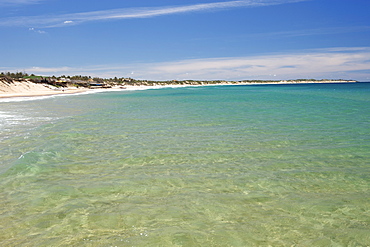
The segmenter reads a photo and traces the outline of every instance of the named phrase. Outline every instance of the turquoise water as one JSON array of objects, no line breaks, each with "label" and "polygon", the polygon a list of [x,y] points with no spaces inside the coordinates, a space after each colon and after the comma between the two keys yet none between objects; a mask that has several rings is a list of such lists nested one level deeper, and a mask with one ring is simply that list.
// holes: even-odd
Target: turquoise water
[{"label": "turquoise water", "polygon": [[95,94],[0,101],[0,246],[369,246],[370,239],[370,83],[350,84],[321,84],[191,87],[154,90],[110,92]]}]

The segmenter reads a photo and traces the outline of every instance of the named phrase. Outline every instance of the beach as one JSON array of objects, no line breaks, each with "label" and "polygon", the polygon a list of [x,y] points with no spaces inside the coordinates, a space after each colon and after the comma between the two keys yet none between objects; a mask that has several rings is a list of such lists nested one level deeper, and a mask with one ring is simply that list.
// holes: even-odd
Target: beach
[{"label": "beach", "polygon": [[84,92],[89,89],[83,88],[70,87],[60,88],[54,87],[50,85],[34,83],[30,81],[16,81],[14,80],[10,82],[2,81],[0,79],[0,98],[19,97],[45,96],[49,95],[64,94],[71,94]]},{"label": "beach", "polygon": [[369,241],[369,151],[370,83],[355,83],[350,84],[232,85],[163,88],[156,90],[122,89],[114,91],[89,90],[96,93],[78,94],[66,97],[37,97],[6,99],[0,99],[0,246],[331,246],[365,246]]},{"label": "beach", "polygon": [[105,88],[101,87],[80,87],[72,86],[56,87],[49,84],[35,83],[28,80],[14,80],[8,81],[0,79],[0,98],[23,97],[43,96],[67,94],[88,93],[109,91],[126,90],[141,90],[150,89],[171,88],[175,88],[193,86],[206,86],[229,85],[267,85],[271,84],[274,85],[299,84],[306,83],[304,84],[325,83],[354,83],[357,81],[347,80],[331,80],[309,81],[297,81],[293,80],[287,81],[271,81],[245,82],[247,81],[233,82],[225,81],[217,83],[207,82],[191,82],[185,81],[178,83],[161,82],[150,85],[144,82],[132,85],[121,85],[117,84]]}]

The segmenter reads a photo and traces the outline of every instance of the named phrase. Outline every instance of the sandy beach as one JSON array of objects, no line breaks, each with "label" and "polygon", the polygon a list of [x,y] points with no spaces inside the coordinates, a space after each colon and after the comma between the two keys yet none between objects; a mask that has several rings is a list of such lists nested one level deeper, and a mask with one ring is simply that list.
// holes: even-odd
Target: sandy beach
[{"label": "sandy beach", "polygon": [[124,86],[117,88],[88,89],[85,93],[53,96],[9,98],[0,98],[0,191],[1,226],[0,246],[72,246],[173,245],[169,240],[179,237],[193,239],[182,246],[212,246],[217,241],[220,245],[257,246],[263,242],[271,246],[290,246],[295,244],[303,246],[327,246],[335,242],[339,246],[351,246],[349,240],[353,239],[358,246],[365,246],[369,239],[364,223],[370,207],[367,178],[370,156],[368,141],[370,130],[365,123],[370,117],[370,83],[347,84],[266,85],[236,86],[167,86]]},{"label": "sandy beach", "polygon": [[13,82],[0,81],[0,98],[20,97],[43,96],[61,94],[71,94],[84,92],[90,89],[82,88],[68,87],[64,88],[60,88],[54,87],[50,85],[44,84],[39,84],[28,81],[11,81]]},{"label": "sandy beach", "polygon": [[46,96],[50,95],[65,94],[74,94],[87,92],[91,92],[125,90],[137,90],[156,89],[170,87],[178,87],[201,86],[231,85],[252,85],[275,84],[286,84],[309,83],[341,83],[356,82],[354,81],[303,81],[286,81],[274,82],[270,81],[262,82],[236,82],[238,83],[224,82],[215,84],[209,83],[193,85],[191,84],[173,84],[151,85],[135,85],[137,86],[129,85],[119,86],[119,85],[108,88],[98,88],[76,87],[55,87],[51,85],[47,84],[34,83],[30,81],[24,80],[20,81],[14,80],[10,81],[0,80],[0,98],[21,97]]},{"label": "sandy beach", "polygon": [[51,85],[47,84],[42,84],[24,80],[20,81],[12,80],[11,82],[7,81],[0,80],[0,98],[25,97],[44,96],[64,94],[73,94],[89,92],[93,93],[95,92],[125,90],[136,90],[155,89],[167,87],[182,87],[186,85],[170,85],[144,86],[142,85],[138,86],[134,86],[128,85],[123,87],[121,86],[117,86],[109,88],[104,88],[68,87],[55,87]]},{"label": "sandy beach", "polygon": [[118,86],[102,89],[104,88],[89,88],[79,87],[81,88],[73,87],[66,87],[58,88],[47,84],[43,84],[35,83],[28,81],[16,81],[8,82],[0,80],[0,98],[24,97],[45,96],[63,94],[73,94],[89,92],[93,93],[96,92],[114,91],[121,90],[126,90],[130,91],[137,90],[156,89],[170,87],[181,87],[192,86],[190,85],[174,85],[170,84],[166,85],[146,86],[142,85],[138,86],[126,85],[124,87]]}]

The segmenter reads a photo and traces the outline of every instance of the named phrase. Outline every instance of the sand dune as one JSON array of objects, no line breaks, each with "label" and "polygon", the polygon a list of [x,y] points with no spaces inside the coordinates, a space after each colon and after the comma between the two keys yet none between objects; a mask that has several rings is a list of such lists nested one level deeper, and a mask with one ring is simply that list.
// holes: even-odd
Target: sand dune
[{"label": "sand dune", "polygon": [[39,84],[28,81],[19,81],[1,80],[0,78],[0,97],[14,97],[35,96],[50,95],[57,94],[76,93],[86,91],[86,89],[70,88],[57,88],[50,85],[44,84]]}]

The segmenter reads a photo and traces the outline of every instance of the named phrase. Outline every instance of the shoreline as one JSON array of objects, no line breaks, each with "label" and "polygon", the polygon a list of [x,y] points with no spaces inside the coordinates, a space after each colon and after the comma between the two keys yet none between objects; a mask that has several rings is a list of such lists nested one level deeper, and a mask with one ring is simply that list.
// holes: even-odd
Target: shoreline
[{"label": "shoreline", "polygon": [[62,95],[66,95],[83,93],[89,90],[90,89],[66,89],[68,90],[60,91],[33,91],[17,93],[0,93],[0,98],[5,98],[24,97],[36,97],[45,96]]},{"label": "shoreline", "polygon": [[69,95],[85,93],[94,93],[116,91],[128,91],[145,90],[152,89],[171,88],[188,87],[211,86],[241,85],[279,85],[302,84],[310,84],[341,83],[357,83],[357,81],[347,80],[349,81],[340,81],[335,80],[331,81],[278,81],[255,82],[236,82],[208,83],[200,84],[196,85],[182,84],[150,85],[127,85],[117,86],[109,88],[73,88],[69,87],[61,89],[54,88],[50,88],[49,86],[38,84],[30,82],[18,82],[18,84],[13,85],[7,84],[6,86],[2,85],[0,89],[0,99],[9,98],[40,97],[44,96],[65,95]]}]

